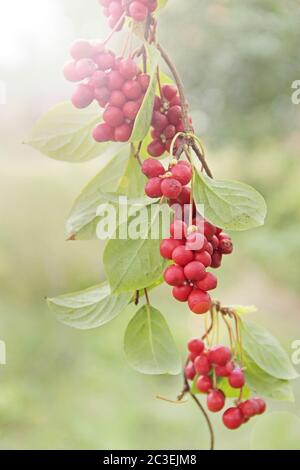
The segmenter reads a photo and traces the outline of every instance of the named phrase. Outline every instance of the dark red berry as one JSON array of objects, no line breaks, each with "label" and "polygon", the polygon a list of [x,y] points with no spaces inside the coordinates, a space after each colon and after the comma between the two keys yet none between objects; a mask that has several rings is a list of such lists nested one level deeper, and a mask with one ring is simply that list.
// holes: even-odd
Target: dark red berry
[{"label": "dark red berry", "polygon": [[172,169],[171,171],[174,178],[178,180],[183,186],[189,184],[192,178],[192,169],[190,166],[182,165],[175,165]]},{"label": "dark red berry", "polygon": [[125,103],[123,107],[123,111],[125,118],[130,119],[128,120],[134,121],[139,111],[140,107],[140,103],[137,101],[127,101],[127,103]]},{"label": "dark red berry", "polygon": [[183,243],[182,242],[182,241],[174,239],[166,239],[162,241],[160,245],[160,252],[162,257],[166,259],[172,259],[172,255],[174,250]]},{"label": "dark red berry", "polygon": [[152,126],[157,130],[162,132],[168,125],[169,124],[168,121],[167,117],[163,114],[157,111],[154,111],[152,119]]},{"label": "dark red berry", "polygon": [[204,351],[205,347],[205,346],[202,340],[197,338],[192,338],[188,343],[188,350],[192,353],[199,355]]},{"label": "dark red berry", "polygon": [[204,223],[204,234],[208,240],[211,240],[212,238],[216,233],[216,227],[208,222],[206,220]]},{"label": "dark red berry", "polygon": [[196,386],[199,391],[203,393],[208,393],[213,387],[213,382],[211,377],[207,376],[201,376],[197,381]]},{"label": "dark red berry", "polygon": [[175,220],[174,223],[171,224],[170,229],[170,233],[173,238],[181,240],[184,239],[187,233],[187,226],[184,221],[179,220]]},{"label": "dark red berry", "polygon": [[128,124],[125,123],[115,128],[114,137],[115,141],[120,142],[127,142],[130,138],[132,131],[132,126],[131,126]]},{"label": "dark red berry", "polygon": [[124,121],[124,116],[123,112],[119,108],[112,106],[108,106],[105,110],[103,114],[103,119],[106,123],[112,127],[118,127],[122,125]]},{"label": "dark red berry", "polygon": [[172,199],[176,199],[180,194],[182,190],[182,186],[180,182],[173,178],[165,178],[167,179],[163,179],[161,187],[163,195],[167,198]]},{"label": "dark red berry", "polygon": [[122,88],[122,90],[125,96],[130,100],[136,100],[141,96],[142,92],[142,90],[140,84],[135,80],[129,80],[125,82]]},{"label": "dark red berry", "polygon": [[110,141],[114,139],[114,129],[110,126],[105,123],[103,123],[96,126],[93,132],[93,138],[98,142],[105,142]]},{"label": "dark red berry", "polygon": [[218,412],[222,410],[225,404],[225,397],[224,393],[220,390],[215,389],[215,390],[210,391],[210,392],[207,397],[207,406],[210,411],[214,412]]},{"label": "dark red berry", "polygon": [[185,249],[187,248],[183,245],[175,249],[172,255],[172,258],[175,263],[183,267],[194,260],[194,254],[192,251]]},{"label": "dark red berry", "polygon": [[165,270],[164,277],[166,283],[172,286],[179,286],[183,284],[186,280],[183,269],[182,267],[174,265],[173,265],[169,267]]},{"label": "dark red berry", "polygon": [[[110,105],[120,108],[122,108],[126,102],[126,98],[124,94],[120,91],[118,90],[114,90],[110,95],[109,99]],[[125,113],[124,113],[125,117],[127,117]],[[124,110],[122,111],[124,112]]]},{"label": "dark red berry", "polygon": [[169,84],[162,86],[162,93],[163,97],[170,101],[177,95],[177,88],[173,85],[167,85]]},{"label": "dark red berry", "polygon": [[179,301],[182,302],[187,302],[189,296],[193,289],[191,286],[187,285],[182,285],[184,286],[175,286],[173,289],[172,293],[174,298]]},{"label": "dark red berry", "polygon": [[242,414],[241,410],[237,407],[234,407],[227,409],[223,415],[222,419],[224,424],[228,429],[233,430],[238,428],[243,424],[244,420],[243,414]]},{"label": "dark red berry", "polygon": [[122,76],[126,79],[133,79],[138,73],[138,68],[135,62],[130,58],[126,58],[128,59],[121,59],[118,65],[119,71]]},{"label": "dark red berry", "polygon": [[220,345],[217,345],[210,349],[209,354],[208,354],[210,362],[216,365],[225,366],[230,360],[232,356],[230,349],[228,347]]},{"label": "dark red berry", "polygon": [[158,157],[162,156],[165,152],[165,146],[158,140],[154,140],[148,145],[147,150],[150,155],[154,157]]},{"label": "dark red berry", "polygon": [[188,299],[188,301],[189,307],[193,313],[199,314],[203,314],[208,312],[211,307],[212,302],[210,296],[205,292],[198,289],[194,289],[191,293]]},{"label": "dark red berry", "polygon": [[259,414],[259,406],[255,399],[249,399],[239,405],[240,410],[241,410],[244,417],[246,418],[250,418],[258,414]]},{"label": "dark red berry", "polygon": [[264,413],[266,409],[266,404],[264,400],[258,397],[255,397],[254,399],[258,405],[259,407],[258,415],[259,413],[259,415]]},{"label": "dark red berry", "polygon": [[197,373],[201,375],[208,375],[211,369],[211,365],[209,361],[207,356],[204,354],[202,354],[196,358],[194,362],[194,366]]},{"label": "dark red berry", "polygon": [[205,274],[206,274],[204,265],[198,261],[192,261],[185,266],[184,270],[186,278],[192,281],[199,281],[205,278]]},{"label": "dark red berry", "polygon": [[219,239],[219,243],[218,250],[223,254],[227,255],[232,253],[233,251],[233,244],[231,239],[226,237]]},{"label": "dark red berry", "polygon": [[233,361],[229,361],[225,366],[222,366],[216,365],[215,368],[216,375],[220,377],[228,377],[232,371],[233,371],[235,366]]},{"label": "dark red berry", "polygon": [[167,116],[169,123],[170,123],[176,126],[179,122],[181,118],[182,114],[182,108],[179,106],[172,106],[168,111]]},{"label": "dark red berry", "polygon": [[196,253],[195,258],[195,260],[201,262],[206,268],[210,266],[212,261],[211,255],[206,251],[201,251],[200,253]]},{"label": "dark red berry", "polygon": [[153,198],[157,198],[162,197],[161,183],[161,179],[159,177],[150,178],[146,185],[145,189],[145,193],[146,193],[148,197]]},{"label": "dark red berry", "polygon": [[242,388],[245,384],[245,378],[244,374],[242,370],[238,368],[235,368],[231,373],[228,378],[228,381],[231,387],[236,388]]},{"label": "dark red berry", "polygon": [[216,269],[220,267],[222,263],[222,254],[215,252],[212,256],[212,260],[211,267]]},{"label": "dark red berry", "polygon": [[192,362],[189,362],[185,368],[185,377],[189,380],[193,380],[196,374],[196,372],[194,366]]},{"label": "dark red berry", "polygon": [[[216,277],[212,274],[210,273],[206,273],[204,278],[201,280],[197,282],[197,286],[200,290],[207,291],[213,290],[217,287],[218,281]],[[196,258],[197,260],[197,255]]]},{"label": "dark red berry", "polygon": [[149,178],[157,177],[162,175],[166,172],[161,162],[152,158],[149,158],[144,161],[142,165],[142,170],[143,174]]}]

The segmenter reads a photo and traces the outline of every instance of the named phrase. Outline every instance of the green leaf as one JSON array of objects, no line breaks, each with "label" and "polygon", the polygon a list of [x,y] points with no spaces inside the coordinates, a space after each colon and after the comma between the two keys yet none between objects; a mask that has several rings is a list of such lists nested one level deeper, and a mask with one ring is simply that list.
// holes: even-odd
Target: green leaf
[{"label": "green leaf", "polygon": [[202,215],[212,223],[226,230],[241,231],[257,227],[263,225],[266,215],[266,205],[262,196],[253,188],[245,184],[236,181],[214,180],[203,174],[199,171],[194,172],[193,192],[196,204],[200,205],[198,210],[201,212],[201,205],[203,206]]},{"label": "green leaf", "polygon": [[241,316],[257,312],[257,308],[254,306],[249,306],[235,305],[231,305],[229,308],[233,309],[239,316]]},{"label": "green leaf", "polygon": [[300,450],[300,418],[297,416],[291,413],[281,411],[279,412],[268,413],[262,416],[259,416],[253,428],[251,436],[251,450]]},{"label": "green leaf", "polygon": [[41,117],[34,127],[28,140],[25,142],[45,155],[56,160],[65,161],[76,163],[87,161],[104,154],[113,155],[124,146],[124,144],[108,143],[99,144],[93,139],[92,134],[93,128],[101,121],[101,113],[98,105],[94,104],[83,110],[79,110],[74,107],[71,102],[63,102],[54,107]]},{"label": "green leaf", "polygon": [[[227,398],[238,398],[240,394],[240,389],[235,389],[230,386],[227,378],[219,378],[217,382],[217,388],[223,391],[225,394]],[[245,400],[249,398],[251,394],[251,391],[248,385],[243,386],[243,399]]]},{"label": "green leaf", "polygon": [[156,309],[147,305],[140,309],[129,323],[125,336],[124,346],[127,359],[130,365],[136,370],[145,374],[156,375],[165,374],[176,375],[180,373],[181,369],[181,363],[179,354],[167,324],[161,313]]},{"label": "green leaf", "polygon": [[68,326],[78,329],[85,330],[99,327],[109,322],[125,310],[131,299],[133,293],[124,293],[117,295],[112,295],[108,283],[104,283],[82,291],[64,295],[54,298],[47,299],[49,307],[56,315],[59,321]]},{"label": "green leaf", "polygon": [[82,191],[76,200],[73,206],[66,224],[66,233],[68,238],[85,239],[91,239],[96,238],[96,229],[99,218],[97,215],[97,209],[103,202],[103,193],[116,190],[118,188],[128,160],[128,152],[123,151],[115,155],[111,161],[94,177]]},{"label": "green leaf", "polygon": [[118,188],[118,193],[126,195],[130,198],[137,198],[143,196],[145,193],[145,187],[147,180],[141,171],[141,169],[135,157],[131,152],[125,172],[120,181]]},{"label": "green leaf", "polygon": [[[166,265],[166,261],[160,256],[160,241],[163,235],[162,229],[165,228],[164,233],[165,235],[170,219],[170,210],[164,205],[155,204],[142,211],[136,222],[140,228],[140,234],[138,239],[133,239],[129,237],[126,239],[113,239],[109,241],[105,249],[103,258],[105,271],[113,292],[119,292],[137,290],[150,286],[159,280]],[[119,229],[125,232],[131,228],[132,218],[127,223],[119,226]],[[152,231],[156,232],[154,238]]]},{"label": "green leaf", "polygon": [[138,142],[143,140],[148,133],[151,124],[154,104],[155,94],[157,82],[157,68],[158,62],[160,55],[157,49],[153,46],[147,46],[148,61],[150,65],[150,70],[147,71],[150,76],[150,83],[147,91],[144,98],[142,105],[136,118],[134,126],[130,140],[132,142]]},{"label": "green leaf", "polygon": [[259,367],[272,376],[281,379],[289,380],[297,378],[299,375],[293,366],[288,355],[276,338],[275,338],[265,329],[248,320],[244,319],[242,323],[242,332],[243,348],[252,359]]},{"label": "green leaf", "polygon": [[294,402],[294,396],[292,388],[288,380],[279,379],[269,374],[259,367],[248,355],[244,355],[244,365],[246,368],[245,372],[247,385],[256,394],[262,395],[270,398],[275,400],[286,401]]},{"label": "green leaf", "polygon": [[161,9],[165,7],[168,2],[168,0],[158,0],[158,9]]}]

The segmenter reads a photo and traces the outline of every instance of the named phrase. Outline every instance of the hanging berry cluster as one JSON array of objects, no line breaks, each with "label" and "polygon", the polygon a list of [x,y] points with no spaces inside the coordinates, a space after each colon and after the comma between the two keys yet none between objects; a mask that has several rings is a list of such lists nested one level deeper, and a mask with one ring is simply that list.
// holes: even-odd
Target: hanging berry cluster
[{"label": "hanging berry cluster", "polygon": [[108,23],[111,28],[114,29],[120,30],[123,26],[125,15],[131,18],[137,22],[142,22],[146,20],[148,16],[156,10],[158,5],[156,0],[99,0],[100,5],[103,6],[103,11],[104,15],[108,17]]},{"label": "hanging berry cluster", "polygon": [[[187,380],[194,381],[199,392],[207,395],[206,401],[208,410],[215,413],[219,412],[224,409],[226,401],[226,396],[224,392],[216,387],[219,379],[226,378],[231,388],[240,390],[240,397],[242,397],[242,392],[246,382],[244,372],[236,362],[230,349],[223,345],[218,345],[211,348],[206,348],[204,343],[201,339],[193,338],[188,343],[189,359],[185,369],[185,376]],[[263,414],[266,409],[266,405],[263,399],[255,397],[244,401],[237,399],[235,407],[229,407],[223,414],[223,423],[228,429],[233,430],[238,428],[254,416]]]}]

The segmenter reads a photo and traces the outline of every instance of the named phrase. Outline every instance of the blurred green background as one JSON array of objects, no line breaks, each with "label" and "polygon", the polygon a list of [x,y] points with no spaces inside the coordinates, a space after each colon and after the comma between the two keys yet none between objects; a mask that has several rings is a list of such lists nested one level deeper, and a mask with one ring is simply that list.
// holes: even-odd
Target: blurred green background
[{"label": "blurred green background", "polygon": [[[0,21],[0,79],[6,86],[7,102],[0,105],[1,135],[0,209],[1,213],[0,248],[0,339],[7,343],[7,366],[0,366],[0,448],[5,449],[188,449],[207,448],[208,436],[204,421],[191,403],[176,406],[157,400],[157,394],[174,399],[181,386],[181,378],[143,377],[131,370],[125,362],[122,346],[124,330],[130,317],[129,311],[101,329],[88,332],[79,332],[60,325],[47,309],[44,297],[88,287],[103,279],[101,260],[102,245],[96,242],[64,242],[64,223],[73,201],[83,186],[102,165],[101,159],[81,165],[73,165],[49,160],[22,144],[37,118],[51,106],[62,100],[69,99],[72,87],[64,81],[61,70],[68,57],[69,44],[78,37],[104,38],[108,31],[97,1],[69,0],[12,0],[3,6]],[[299,46],[300,42],[300,2],[295,0],[235,1],[169,0],[168,6],[161,14],[159,37],[175,60],[185,83],[197,132],[206,144],[209,161],[216,176],[242,180],[257,187],[265,196],[270,209],[265,228],[233,235],[236,247],[234,255],[226,259],[220,274],[220,286],[216,295],[223,303],[257,305],[258,311],[253,317],[278,337],[291,355],[291,342],[300,338],[300,290],[299,181],[300,107],[291,103],[292,82],[300,78]],[[152,293],[152,302],[165,314],[183,354],[186,340],[202,328],[201,321],[173,302],[168,289],[163,287]],[[217,430],[217,449],[249,449],[255,420],[236,433],[224,430],[219,416],[212,416]],[[296,402],[287,404],[269,401],[269,410],[285,410],[300,416],[300,381],[294,383]],[[260,448],[270,448],[270,435],[264,430],[259,441]],[[300,448],[299,442],[287,434],[285,447]],[[122,33],[113,41],[120,48]]]}]

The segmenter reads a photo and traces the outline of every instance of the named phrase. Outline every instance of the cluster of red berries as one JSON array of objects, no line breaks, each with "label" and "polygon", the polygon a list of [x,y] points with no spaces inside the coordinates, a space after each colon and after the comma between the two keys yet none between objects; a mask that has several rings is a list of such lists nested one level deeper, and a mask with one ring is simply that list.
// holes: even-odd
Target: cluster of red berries
[{"label": "cluster of red berries", "polygon": [[79,109],[88,107],[95,99],[104,110],[103,117],[104,123],[97,125],[94,130],[93,137],[98,142],[114,141],[125,142],[130,138],[135,120],[140,108],[146,91],[149,85],[149,76],[142,73],[133,59],[129,58],[116,57],[114,53],[106,49],[102,43],[79,40],[72,45],[71,50],[72,61],[67,64],[64,69],[65,76],[69,81],[76,82],[83,81],[77,87],[72,97],[72,104]]},{"label": "cluster of red berries", "polygon": [[[131,17],[134,21],[139,22],[145,21],[149,14],[153,13],[157,8],[158,5],[157,0],[99,0],[100,5],[104,7],[103,10],[104,14],[108,17],[108,23],[111,28],[115,28],[120,21],[122,17],[126,16]],[[123,25],[122,21],[118,29],[121,29]]]},{"label": "cluster of red berries", "polygon": [[148,197],[153,198],[158,198],[163,196],[173,201],[178,199],[187,188],[186,187],[191,181],[193,172],[190,163],[186,161],[181,161],[173,160],[167,172],[161,162],[152,158],[144,160],[142,167],[142,172],[148,179],[145,191]]},{"label": "cluster of red berries", "polygon": [[[214,375],[216,379],[226,377],[230,386],[236,389],[242,389],[245,384],[245,376],[243,371],[234,361],[230,349],[225,346],[219,345],[207,350],[202,340],[193,337],[188,343],[189,357],[189,361],[185,369],[185,375],[188,380],[196,380],[195,384],[198,390],[202,393],[207,394],[207,407],[212,412],[219,412],[224,408],[226,399],[224,392],[216,387],[214,383]],[[256,415],[264,413],[266,409],[266,403],[260,398],[256,397],[243,401],[237,401],[236,406],[228,408],[223,415],[223,423],[229,429],[236,429]]]},{"label": "cluster of red berries", "polygon": [[173,295],[175,299],[181,302],[188,302],[189,307],[193,313],[202,314],[208,312],[212,305],[212,301],[208,291],[216,289],[218,281],[212,273],[205,271],[209,268],[219,268],[221,264],[223,255],[232,253],[233,249],[233,245],[230,236],[200,217],[192,223],[199,223],[190,227],[182,220],[175,220],[170,229],[170,233],[171,237],[162,241],[160,248],[160,253],[165,259],[172,260],[174,263],[165,270],[164,277],[166,283],[173,287]]},{"label": "cluster of red berries", "polygon": [[[182,114],[181,101],[176,87],[172,85],[165,85],[161,87],[161,97],[157,96],[155,98],[153,115],[152,120],[152,127],[151,136],[153,140],[151,142],[148,146],[148,153],[153,157],[161,157],[166,151],[170,152],[171,145],[174,138],[177,133],[184,132],[184,127],[182,121]],[[180,142],[180,138],[178,138],[175,143],[174,148],[176,151]]]}]

